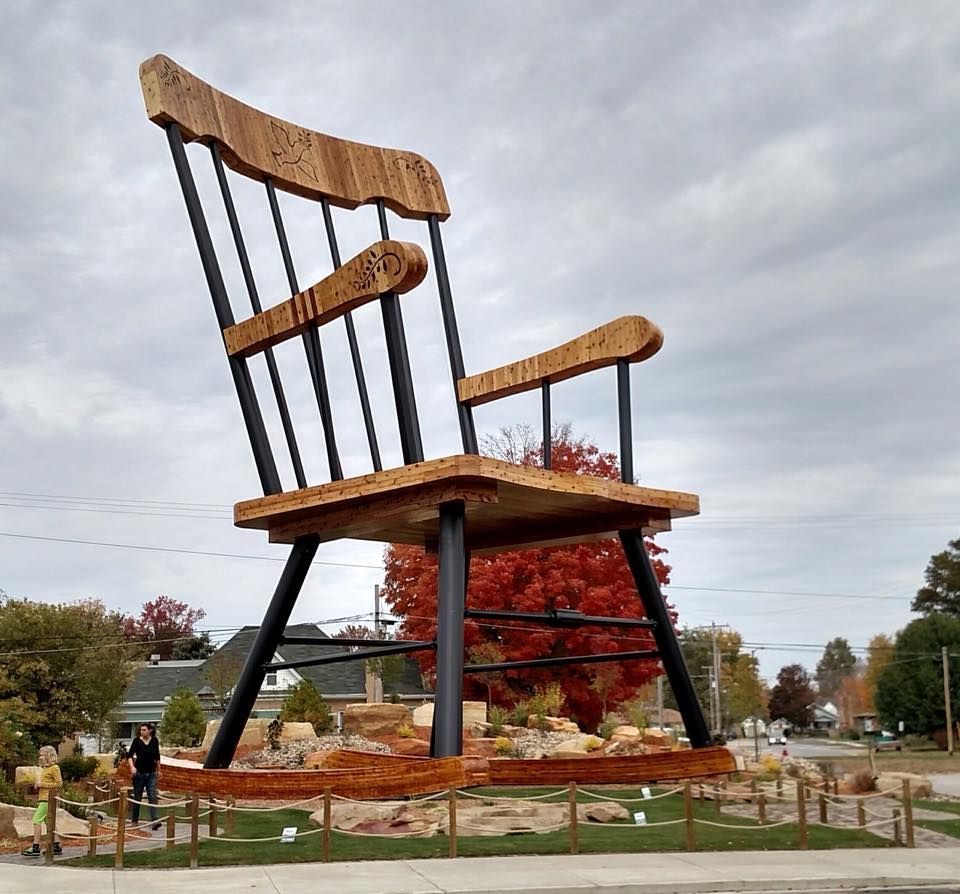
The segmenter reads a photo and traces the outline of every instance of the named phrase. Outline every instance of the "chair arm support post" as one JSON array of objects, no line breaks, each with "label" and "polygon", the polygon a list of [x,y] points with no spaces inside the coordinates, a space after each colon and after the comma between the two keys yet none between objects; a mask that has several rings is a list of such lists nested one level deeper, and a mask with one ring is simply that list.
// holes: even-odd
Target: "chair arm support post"
[{"label": "chair arm support post", "polygon": [[542,432],[543,454],[543,467],[546,469],[552,469],[552,433],[551,410],[550,383],[546,377],[541,384],[542,406]]},{"label": "chair arm support post", "polygon": [[627,360],[619,359],[617,363],[618,411],[619,442],[621,481],[628,484],[634,483],[631,395],[630,384],[630,366]]}]

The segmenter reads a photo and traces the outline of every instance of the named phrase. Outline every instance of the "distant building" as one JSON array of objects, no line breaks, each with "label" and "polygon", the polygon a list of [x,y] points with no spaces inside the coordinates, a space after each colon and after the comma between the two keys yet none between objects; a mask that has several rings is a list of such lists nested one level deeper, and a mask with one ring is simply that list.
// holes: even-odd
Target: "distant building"
[{"label": "distant building", "polygon": [[817,699],[810,707],[814,716],[809,728],[815,731],[836,734],[839,728],[839,713],[837,707],[832,701],[825,699]]},{"label": "distant building", "polygon": [[763,719],[758,718],[748,717],[742,722],[741,727],[743,736],[748,739],[759,738],[767,737],[767,725]]}]

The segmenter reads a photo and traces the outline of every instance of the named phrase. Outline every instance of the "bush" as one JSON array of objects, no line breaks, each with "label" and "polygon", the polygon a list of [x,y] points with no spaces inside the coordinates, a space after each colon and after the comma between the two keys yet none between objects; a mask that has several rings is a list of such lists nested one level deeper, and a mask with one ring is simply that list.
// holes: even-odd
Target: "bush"
[{"label": "bush", "polygon": [[299,682],[284,700],[279,713],[279,719],[284,722],[308,722],[312,724],[317,735],[322,735],[333,730],[334,720],[331,710],[311,681],[304,679]]},{"label": "bush", "polygon": [[854,741],[860,741],[861,737],[860,731],[856,729],[850,729],[848,732],[848,736],[849,740]]},{"label": "bush", "polygon": [[852,784],[855,793],[866,793],[876,791],[876,780],[873,774],[870,770],[859,770],[853,776]]},{"label": "bush", "polygon": [[60,764],[61,773],[64,780],[69,781],[79,781],[90,777],[95,771],[98,766],[98,762],[96,758],[92,757],[83,757],[81,752],[80,756],[76,754],[61,759]]},{"label": "bush", "polygon": [[648,714],[646,709],[638,700],[633,700],[621,706],[621,709],[626,715],[630,724],[642,731],[648,727]]},{"label": "bush", "polygon": [[120,767],[120,766],[127,758],[128,752],[126,747],[121,740],[117,745],[116,751],[115,751],[113,764],[115,769]]},{"label": "bush", "polygon": [[[62,797],[69,801],[82,802],[79,804],[62,804],[62,808],[75,817],[79,819],[87,819],[90,808],[84,805],[88,798],[88,793],[84,787],[65,785],[60,793]],[[64,762],[69,759],[64,759],[61,763],[61,770]]]},{"label": "bush", "polygon": [[399,726],[396,730],[397,735],[403,738],[414,738],[416,735],[415,731],[411,725],[404,723]]},{"label": "bush", "polygon": [[531,711],[530,703],[526,700],[521,700],[516,703],[513,708],[511,714],[511,721],[513,725],[520,727],[526,727]]},{"label": "bush", "polygon": [[513,753],[514,748],[514,744],[510,738],[503,736],[496,738],[494,745],[494,751],[497,756],[504,757],[508,756]]},{"label": "bush", "polygon": [[903,745],[910,750],[936,750],[938,746],[934,740],[929,736],[913,734],[909,734],[904,737]]},{"label": "bush", "polygon": [[6,779],[3,775],[0,775],[0,803],[18,806],[25,806],[26,802],[12,785]]},{"label": "bush", "polygon": [[604,739],[610,739],[614,729],[619,726],[624,725],[624,718],[618,714],[614,713],[607,713],[604,717],[598,729],[598,735]]},{"label": "bush", "polygon": [[266,737],[269,750],[278,750],[280,747],[280,741],[284,724],[279,718],[274,718],[268,726]]},{"label": "bush", "polygon": [[489,709],[488,716],[490,734],[494,737],[498,737],[502,733],[504,725],[506,725],[508,718],[508,713],[503,707],[497,706],[493,706]]}]

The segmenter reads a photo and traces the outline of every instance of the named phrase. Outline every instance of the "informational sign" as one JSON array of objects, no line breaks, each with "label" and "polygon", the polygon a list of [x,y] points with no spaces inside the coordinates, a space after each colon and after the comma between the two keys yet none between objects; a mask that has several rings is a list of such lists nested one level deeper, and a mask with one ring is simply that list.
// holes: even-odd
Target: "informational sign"
[{"label": "informational sign", "polygon": [[647,820],[646,815],[644,811],[637,811],[633,813],[634,820],[636,825],[647,825]]},{"label": "informational sign", "polygon": [[898,724],[898,731],[903,734],[905,727],[904,720],[900,720]]},{"label": "informational sign", "polygon": [[280,838],[281,843],[292,843],[296,840],[297,828],[299,827],[285,827],[282,829],[281,840]]},{"label": "informational sign", "polygon": [[641,790],[642,797],[645,799],[652,799],[652,794],[650,787],[642,787]]}]

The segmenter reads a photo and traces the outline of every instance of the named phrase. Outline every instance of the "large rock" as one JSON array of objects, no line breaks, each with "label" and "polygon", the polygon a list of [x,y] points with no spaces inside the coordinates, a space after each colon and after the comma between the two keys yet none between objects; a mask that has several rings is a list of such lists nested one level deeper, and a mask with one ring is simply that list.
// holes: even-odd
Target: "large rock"
[{"label": "large rock", "polygon": [[929,797],[933,790],[930,780],[919,774],[895,771],[883,771],[876,777],[876,791],[885,792],[892,790],[891,795],[898,799],[902,798],[902,786],[904,778],[910,782],[911,795],[915,798],[922,798]]},{"label": "large rock", "polygon": [[[13,823],[16,833],[15,838],[33,838],[33,827],[32,818],[35,808],[31,807],[0,804],[0,818],[5,814],[9,820],[10,814],[6,812],[8,807],[12,814]],[[88,821],[81,820],[71,815],[64,808],[58,808],[56,822],[56,831],[64,836],[89,834],[89,825]],[[0,838],[6,837],[0,833]]]},{"label": "large rock", "polygon": [[586,746],[587,741],[593,737],[584,734],[565,740],[553,748],[549,757],[558,758],[567,758],[584,757],[588,754],[588,750]]},{"label": "large rock", "polygon": [[580,819],[603,823],[630,819],[630,813],[627,808],[617,802],[584,803],[577,806],[578,814]]},{"label": "large rock", "polygon": [[643,731],[643,740],[645,744],[655,746],[665,746],[669,747],[673,741],[670,734],[662,730],[654,728],[649,728]]},{"label": "large rock", "polygon": [[[256,750],[262,749],[267,743],[267,730],[271,720],[263,718],[252,718],[247,720],[239,741],[238,746],[249,746]],[[221,719],[208,721],[202,745],[203,750],[209,750],[212,746],[215,736],[220,727]]]},{"label": "large rock", "polygon": [[[331,823],[333,827],[346,830],[351,830],[361,822],[378,821],[388,821],[394,819],[398,814],[399,807],[374,803],[354,802],[333,802],[331,806]],[[309,823],[320,828],[324,823],[322,807],[310,815]]]},{"label": "large rock", "polygon": [[308,722],[291,722],[284,722],[280,737],[280,742],[284,743],[306,739],[316,738],[316,733],[312,724]]},{"label": "large rock", "polygon": [[[475,724],[483,724],[487,722],[487,707],[484,701],[464,701],[462,705],[463,715],[463,725],[465,729],[469,729]],[[413,710],[413,726],[432,727],[434,710],[434,704],[430,702],[419,706]]]},{"label": "large rock", "polygon": [[568,718],[547,716],[541,717],[532,714],[528,717],[527,726],[530,729],[541,729],[548,732],[558,732],[575,734],[579,734],[580,730],[576,723]]},{"label": "large rock", "polygon": [[4,804],[0,806],[0,839],[15,840],[19,837],[15,824],[15,812],[13,806]]},{"label": "large rock", "polygon": [[388,703],[355,703],[346,705],[343,714],[343,734],[355,734],[368,738],[387,735],[395,735],[398,727],[411,724],[412,718],[410,710],[406,706]]},{"label": "large rock", "polygon": [[640,731],[637,726],[627,725],[620,725],[613,729],[610,736],[610,741],[614,742],[621,741],[631,742],[640,740]]}]

